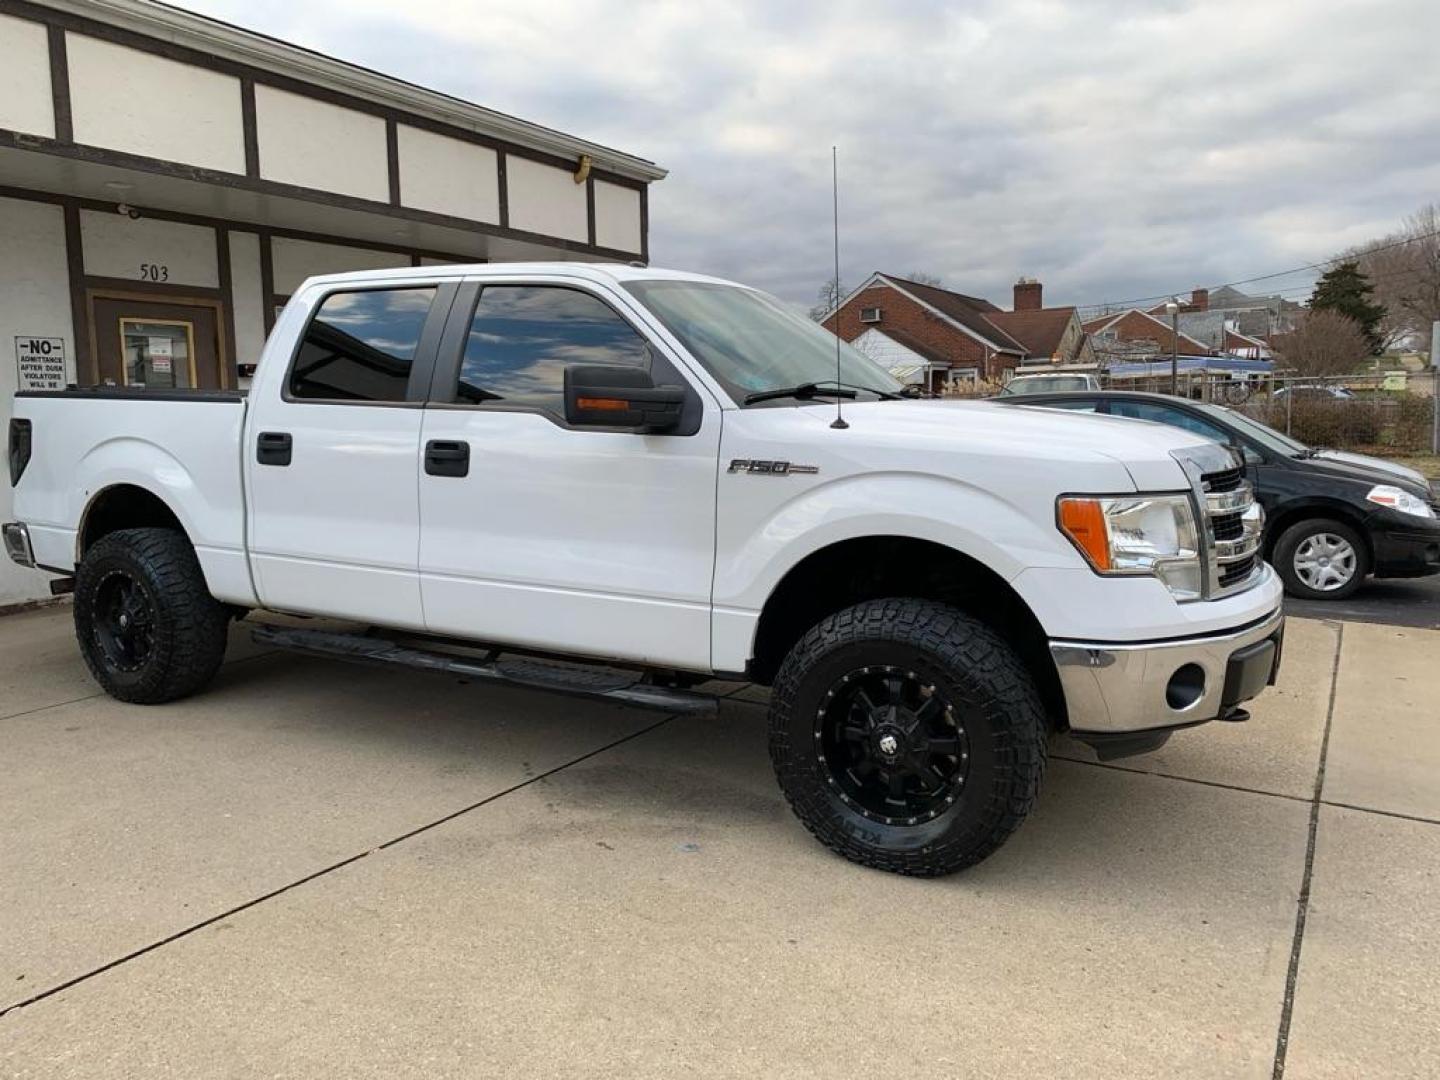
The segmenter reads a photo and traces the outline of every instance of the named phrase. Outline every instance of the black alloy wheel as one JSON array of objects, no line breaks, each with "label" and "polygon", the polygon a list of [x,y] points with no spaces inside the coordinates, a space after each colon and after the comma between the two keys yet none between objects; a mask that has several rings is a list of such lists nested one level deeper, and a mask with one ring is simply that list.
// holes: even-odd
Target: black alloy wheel
[{"label": "black alloy wheel", "polygon": [[826,694],[816,719],[815,735],[818,758],[844,803],[867,818],[886,825],[915,825],[935,818],[961,796],[969,767],[969,745],[965,727],[951,702],[932,684],[920,679],[916,672],[889,665],[859,668],[844,675]]},{"label": "black alloy wheel", "polygon": [[91,625],[95,642],[109,664],[118,671],[133,672],[143,667],[153,653],[155,628],[155,606],[142,584],[124,570],[111,569],[100,581],[95,590],[95,616]]}]

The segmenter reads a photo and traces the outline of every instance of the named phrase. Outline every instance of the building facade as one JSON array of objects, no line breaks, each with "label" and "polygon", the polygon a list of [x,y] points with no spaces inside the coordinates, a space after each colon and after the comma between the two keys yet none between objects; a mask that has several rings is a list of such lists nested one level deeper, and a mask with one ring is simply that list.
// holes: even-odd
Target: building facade
[{"label": "building facade", "polygon": [[[7,426],[12,391],[80,385],[140,385],[156,389],[244,387],[279,308],[306,277],[316,273],[438,263],[561,259],[639,261],[648,260],[648,186],[666,173],[649,161],[150,0],[0,0],[0,283],[0,418]],[[7,564],[0,568],[0,606],[45,595],[45,577]],[[8,475],[0,492],[0,519],[10,518]]]}]

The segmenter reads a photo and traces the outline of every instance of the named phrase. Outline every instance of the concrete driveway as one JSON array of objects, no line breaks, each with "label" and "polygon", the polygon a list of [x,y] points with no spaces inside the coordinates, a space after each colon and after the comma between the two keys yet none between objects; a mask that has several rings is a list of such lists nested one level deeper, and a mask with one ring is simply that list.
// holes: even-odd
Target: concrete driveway
[{"label": "concrete driveway", "polygon": [[1057,744],[1039,811],[998,855],[971,872],[936,882],[866,872],[827,853],[789,816],[768,769],[760,691],[728,685],[719,721],[695,721],[257,651],[238,627],[231,661],[211,691],[188,702],[147,710],[100,697],[76,657],[65,608],[0,618],[0,1075],[11,1076],[962,1076],[1436,1076],[1440,1056],[1440,632],[1373,625],[1292,621],[1282,684],[1259,702],[1252,722],[1187,731],[1152,756],[1101,766],[1076,744]]}]

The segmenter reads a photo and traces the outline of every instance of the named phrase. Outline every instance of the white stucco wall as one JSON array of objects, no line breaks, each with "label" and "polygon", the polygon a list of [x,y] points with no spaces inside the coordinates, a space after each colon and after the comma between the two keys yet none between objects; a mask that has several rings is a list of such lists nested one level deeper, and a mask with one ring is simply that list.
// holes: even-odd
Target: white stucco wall
[{"label": "white stucco wall", "polygon": [[637,253],[641,252],[641,205],[640,192],[634,189],[600,180],[595,181],[596,245]]},{"label": "white stucco wall", "polygon": [[260,238],[254,233],[231,231],[229,237],[233,306],[236,346],[235,363],[258,364],[265,339],[265,329],[260,270]]},{"label": "white stucco wall", "polygon": [[55,135],[46,27],[42,24],[6,15],[0,15],[0,95],[0,127],[48,137]]},{"label": "white stucco wall", "polygon": [[506,160],[509,225],[513,228],[583,242],[589,238],[585,186],[574,182],[571,172],[508,154]]},{"label": "white stucco wall", "polygon": [[401,203],[406,206],[491,223],[499,222],[498,154],[491,149],[401,124],[397,126],[397,146],[400,170]]},{"label": "white stucco wall", "polygon": [[383,202],[388,201],[389,188],[385,124],[383,119],[264,85],[256,85],[257,136],[261,175],[266,179]]},{"label": "white stucco wall", "polygon": [[402,267],[412,265],[409,255],[277,237],[272,240],[272,262],[276,295],[289,296],[308,276],[357,270]]},{"label": "white stucco wall", "polygon": [[219,283],[215,229],[209,227],[147,218],[132,219],[114,212],[82,210],[80,216],[85,272],[90,275],[172,284],[217,288]]},{"label": "white stucco wall", "polygon": [[[68,379],[75,379],[74,340],[71,316],[62,209],[56,205],[0,198],[0,430],[8,430],[12,399],[17,383],[15,339],[18,335],[64,339]],[[18,567],[0,554],[0,605],[48,596],[48,575]],[[0,520],[13,520],[13,495],[7,470],[0,470]]]},{"label": "white stucco wall", "polygon": [[70,32],[66,36],[74,137],[76,142],[238,174],[244,174],[244,142],[239,79],[79,34]]}]

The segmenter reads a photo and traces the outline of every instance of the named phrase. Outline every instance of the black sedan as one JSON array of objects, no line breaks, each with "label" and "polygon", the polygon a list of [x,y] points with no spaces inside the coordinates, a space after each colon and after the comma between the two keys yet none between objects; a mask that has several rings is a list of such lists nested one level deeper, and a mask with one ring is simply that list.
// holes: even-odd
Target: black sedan
[{"label": "black sedan", "polygon": [[1005,401],[1018,407],[1047,407],[1164,423],[1243,450],[1250,480],[1266,513],[1265,551],[1292,596],[1308,599],[1340,599],[1351,595],[1370,573],[1378,577],[1417,577],[1440,573],[1440,490],[1415,471],[1382,459],[1309,447],[1231,408],[1159,394],[1117,391],[1034,394]]}]

